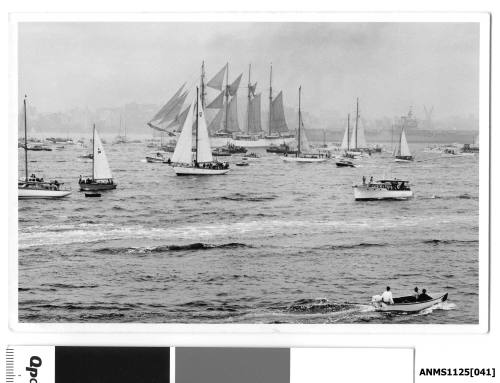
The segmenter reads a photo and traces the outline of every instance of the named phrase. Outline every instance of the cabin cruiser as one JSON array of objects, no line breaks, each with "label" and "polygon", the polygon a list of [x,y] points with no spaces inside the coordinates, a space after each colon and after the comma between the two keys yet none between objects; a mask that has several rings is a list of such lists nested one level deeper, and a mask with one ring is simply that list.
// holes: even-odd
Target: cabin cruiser
[{"label": "cabin cruiser", "polygon": [[367,183],[364,177],[361,185],[353,185],[355,201],[366,200],[382,200],[386,199],[390,200],[392,199],[396,200],[413,198],[413,193],[407,180],[396,179],[383,179],[375,181],[371,179]]},{"label": "cabin cruiser", "polygon": [[57,181],[58,180],[50,181],[44,181],[43,178],[39,178],[32,174],[26,182],[25,178],[18,181],[18,199],[44,199],[61,198],[67,196],[72,193],[70,189],[64,188],[64,184]]},{"label": "cabin cruiser", "polygon": [[149,163],[170,163],[170,159],[166,156],[164,152],[154,152],[156,153],[152,153],[146,156],[146,161]]}]

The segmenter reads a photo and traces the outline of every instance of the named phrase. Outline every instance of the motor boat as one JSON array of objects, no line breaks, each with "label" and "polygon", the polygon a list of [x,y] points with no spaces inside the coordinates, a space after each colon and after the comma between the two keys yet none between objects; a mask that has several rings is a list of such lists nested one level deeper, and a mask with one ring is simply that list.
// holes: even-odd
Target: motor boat
[{"label": "motor boat", "polygon": [[394,304],[388,304],[376,298],[381,296],[374,296],[372,299],[372,305],[375,307],[376,311],[391,312],[418,312],[431,307],[439,303],[445,302],[448,298],[448,293],[447,293],[437,298],[434,298],[429,300],[421,301],[416,300],[414,296],[408,296],[396,298],[393,298]]}]

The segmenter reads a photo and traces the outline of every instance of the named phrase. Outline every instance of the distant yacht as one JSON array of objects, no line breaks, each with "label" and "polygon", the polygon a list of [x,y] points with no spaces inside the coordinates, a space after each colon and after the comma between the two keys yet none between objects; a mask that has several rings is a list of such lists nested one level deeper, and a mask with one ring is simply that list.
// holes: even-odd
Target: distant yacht
[{"label": "distant yacht", "polygon": [[395,162],[410,162],[414,159],[409,148],[406,137],[405,129],[407,125],[406,121],[412,121],[412,113],[410,109],[407,117],[402,117],[401,122],[401,129],[400,138],[394,154]]},{"label": "distant yacht", "polygon": [[367,183],[363,178],[363,184],[353,186],[354,190],[354,196],[356,201],[365,200],[375,200],[396,199],[394,200],[403,199],[408,199],[413,197],[413,193],[407,180],[395,179],[383,179],[375,181],[371,180]]},{"label": "distant yacht", "polygon": [[93,128],[93,137],[92,141],[93,145],[92,168],[92,176],[87,178],[80,178],[79,183],[81,191],[95,191],[116,189],[117,185],[114,181],[104,149],[104,148],[94,123]]},{"label": "distant yacht", "polygon": [[[202,105],[198,87],[197,88],[196,101],[191,104],[174,152],[171,160],[174,171],[177,175],[221,175],[229,172],[229,165],[220,163],[213,160],[212,154],[204,110]],[[192,150],[193,142],[193,126],[195,130],[195,151]],[[194,111],[196,117],[193,125],[193,115]]]},{"label": "distant yacht", "polygon": [[58,182],[57,180],[45,182],[42,178],[38,178],[34,173],[29,177],[28,162],[27,116],[26,97],[24,98],[24,123],[25,137],[24,141],[25,161],[25,178],[18,181],[18,199],[48,199],[61,198],[71,194],[71,190],[64,189],[63,184]]},{"label": "distant yacht", "polygon": [[301,106],[301,85],[299,88],[299,104],[298,119],[299,121],[297,139],[297,152],[293,155],[288,155],[286,152],[282,159],[286,162],[297,162],[306,163],[323,162],[327,161],[328,157],[324,154],[316,153],[311,153],[311,148],[307,139],[302,119]]}]

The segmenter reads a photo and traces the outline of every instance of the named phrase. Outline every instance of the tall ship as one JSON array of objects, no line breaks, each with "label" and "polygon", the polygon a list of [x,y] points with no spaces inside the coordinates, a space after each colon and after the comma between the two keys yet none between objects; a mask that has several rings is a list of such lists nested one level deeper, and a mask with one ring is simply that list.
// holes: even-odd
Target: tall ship
[{"label": "tall ship", "polygon": [[[249,66],[248,81],[247,106],[244,125],[240,126],[238,111],[238,91],[243,75],[239,74],[233,81],[229,81],[229,63],[225,64],[210,80],[206,81],[205,64],[202,63],[199,89],[201,104],[206,114],[211,147],[216,148],[229,145],[248,147],[267,147],[271,145],[290,144],[295,140],[294,134],[289,131],[285,118],[283,103],[283,95],[281,91],[273,98],[272,77],[272,65],[270,75],[268,127],[265,131],[262,125],[261,101],[263,95],[257,92],[257,82],[252,83],[251,76],[251,65]],[[184,88],[185,83],[165,104],[146,125],[158,132],[162,136],[177,137],[182,126],[187,116],[188,110],[184,103],[188,93]],[[210,97],[210,93],[217,92],[214,97]]]},{"label": "tall ship", "polygon": [[71,190],[64,188],[62,183],[60,183],[56,180],[50,181],[44,181],[44,179],[38,177],[34,174],[29,175],[28,162],[28,154],[27,121],[27,113],[26,98],[25,96],[24,101],[24,150],[25,154],[24,158],[25,162],[25,175],[24,179],[19,179],[18,184],[18,199],[53,199],[65,197],[71,194]]}]

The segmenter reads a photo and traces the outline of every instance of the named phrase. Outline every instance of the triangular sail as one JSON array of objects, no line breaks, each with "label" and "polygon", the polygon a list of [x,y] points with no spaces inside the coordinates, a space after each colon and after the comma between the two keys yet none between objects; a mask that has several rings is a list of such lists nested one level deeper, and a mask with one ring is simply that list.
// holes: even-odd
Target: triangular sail
[{"label": "triangular sail", "polygon": [[211,88],[213,89],[222,90],[223,82],[224,80],[224,76],[227,68],[227,63],[212,79],[208,81],[206,85]]},{"label": "triangular sail", "polygon": [[93,178],[98,180],[103,179],[113,179],[112,175],[102,142],[98,133],[97,130],[94,130],[94,140],[93,147],[94,145],[93,156]]},{"label": "triangular sail", "polygon": [[218,131],[219,131],[225,115],[225,109],[220,109],[214,117],[210,123],[208,127],[208,131],[212,134],[214,134]]},{"label": "triangular sail", "polygon": [[399,155],[402,156],[411,156],[411,154],[406,138],[405,131],[406,130],[402,129],[401,138],[400,137]]},{"label": "triangular sail", "polygon": [[199,95],[198,100],[198,129],[197,140],[198,138],[197,147],[197,152],[196,154],[197,162],[202,163],[209,162],[213,162],[212,152],[210,142],[205,115],[201,102],[201,95]]},{"label": "triangular sail", "polygon": [[224,104],[224,99],[225,93],[223,90],[217,97],[206,106],[207,109],[218,109],[222,108]]},{"label": "triangular sail", "polygon": [[262,131],[261,122],[261,95],[259,92],[254,98],[249,101],[248,109],[248,133],[250,134],[254,133],[258,133]]},{"label": "triangular sail", "polygon": [[175,107],[177,101],[183,90],[185,86],[185,84],[183,84],[177,91],[167,102],[154,116],[150,121],[151,122],[158,120],[162,118],[167,114],[170,113],[172,108]]},{"label": "triangular sail", "polygon": [[182,112],[176,116],[174,120],[166,127],[166,130],[169,129],[180,127],[182,127],[186,119],[189,112],[190,107],[188,105]]},{"label": "triangular sail", "polygon": [[228,91],[230,96],[234,96],[236,94],[239,87],[242,77],[243,74],[240,74],[233,82],[228,88]]},{"label": "triangular sail", "polygon": [[306,131],[303,123],[301,124],[300,135],[300,152],[306,153],[311,151],[311,149],[308,138],[307,137]]},{"label": "triangular sail", "polygon": [[288,127],[286,123],[284,112],[282,91],[280,91],[276,98],[272,101],[271,105],[271,109],[270,132],[275,133],[288,132]]},{"label": "triangular sail", "polygon": [[184,103],[186,98],[187,98],[188,93],[187,91],[185,92],[179,96],[176,102],[169,111],[165,113],[161,119],[159,120],[158,124],[160,124],[174,120],[178,115],[179,114]]},{"label": "triangular sail", "polygon": [[347,126],[346,128],[341,145],[341,149],[344,150],[349,150],[349,141],[348,137],[349,129]]},{"label": "triangular sail", "polygon": [[360,124],[358,124],[357,130],[356,127],[353,130],[351,137],[350,147],[355,149],[360,148],[367,148],[367,145],[365,137],[364,130],[363,126]]},{"label": "triangular sail", "polygon": [[192,135],[193,115],[193,111],[194,101],[190,107],[183,125],[181,133],[178,140],[171,160],[174,163],[179,163],[192,164],[192,147],[193,139]]},{"label": "triangular sail", "polygon": [[226,122],[227,121],[226,131],[229,132],[239,132],[240,130],[238,121],[237,102],[237,97],[233,97],[229,102],[227,116]]}]

